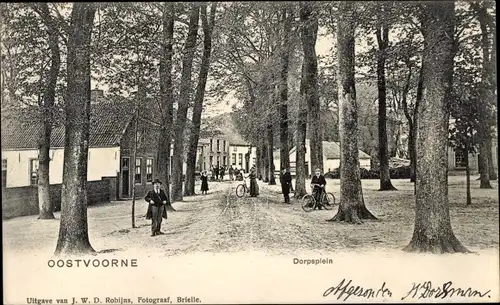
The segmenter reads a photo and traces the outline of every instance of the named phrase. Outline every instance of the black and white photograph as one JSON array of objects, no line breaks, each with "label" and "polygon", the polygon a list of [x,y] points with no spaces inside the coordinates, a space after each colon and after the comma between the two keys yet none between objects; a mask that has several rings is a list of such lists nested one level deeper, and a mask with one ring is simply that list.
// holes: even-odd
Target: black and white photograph
[{"label": "black and white photograph", "polygon": [[496,2],[491,0],[446,1],[228,1],[170,2],[1,2],[0,11],[3,304],[199,304],[444,303],[496,303],[500,301],[496,13]]}]

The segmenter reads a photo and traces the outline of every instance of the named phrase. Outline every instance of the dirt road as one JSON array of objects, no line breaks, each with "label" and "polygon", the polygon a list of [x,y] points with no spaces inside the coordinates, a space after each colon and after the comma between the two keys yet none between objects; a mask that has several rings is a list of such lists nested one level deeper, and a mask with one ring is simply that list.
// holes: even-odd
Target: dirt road
[{"label": "dirt road", "polygon": [[[350,251],[399,250],[410,241],[413,228],[413,218],[412,185],[405,181],[395,180],[398,192],[376,192],[376,182],[364,181],[365,197],[368,207],[381,221],[367,223],[357,226],[326,222],[337,210],[305,213],[300,207],[300,202],[293,200],[291,205],[284,204],[278,186],[270,186],[260,183],[261,195],[256,198],[236,198],[234,190],[238,182],[224,182],[210,183],[210,194],[186,197],[184,202],[173,203],[178,212],[172,212],[161,229],[167,234],[150,238],[150,222],[144,218],[147,206],[143,199],[137,200],[137,228],[131,229],[131,202],[121,201],[89,207],[88,212],[90,240],[95,250],[105,252],[118,252],[137,250],[156,256],[168,256],[193,252],[234,252],[258,250],[279,254],[294,253],[298,250],[325,251]],[[451,214],[455,232],[462,242],[473,249],[498,248],[498,200],[495,190],[473,190],[474,203],[472,212],[460,202],[464,192],[462,185],[452,178],[450,184]],[[50,253],[56,248],[59,219],[39,221],[34,215],[3,221],[4,248],[12,251]],[[338,195],[338,185],[332,179],[326,188]]]},{"label": "dirt road", "polygon": [[[93,259],[138,259],[138,268],[50,268],[47,263],[52,259],[58,236],[59,220],[37,220],[35,215],[3,221],[4,280],[7,284],[3,302],[10,304],[24,304],[27,297],[49,298],[62,297],[98,297],[102,302],[107,297],[131,298],[136,304],[139,297],[172,297],[175,303],[178,297],[194,296],[206,303],[217,303],[336,302],[336,296],[323,297],[325,289],[347,279],[358,285],[377,289],[385,282],[395,294],[392,298],[380,298],[379,301],[399,301],[416,281],[434,281],[437,285],[451,279],[456,287],[468,287],[473,284],[475,289],[492,289],[487,301],[498,300],[498,190],[480,190],[474,179],[472,207],[466,207],[464,199],[465,192],[461,178],[451,178],[449,191],[452,223],[455,234],[474,254],[436,255],[406,253],[401,250],[411,239],[414,218],[413,187],[407,181],[393,180],[398,192],[378,192],[378,181],[363,181],[365,200],[368,207],[381,221],[350,225],[326,222],[337,210],[306,213],[301,210],[299,203],[292,199],[292,205],[284,204],[278,186],[260,185],[261,195],[257,198],[235,198],[233,194],[237,183],[210,183],[210,194],[185,198],[184,202],[173,203],[178,212],[171,212],[162,229],[166,235],[150,237],[150,222],[144,218],[147,206],[143,199],[137,201],[137,228],[131,229],[131,202],[117,202],[89,207],[88,213],[90,243],[98,253]],[[330,259],[332,263],[321,265],[296,264],[295,259]],[[327,190],[338,194],[338,181],[329,180]],[[448,301],[465,301],[466,299],[455,297]],[[486,300],[476,297],[469,300]],[[352,301],[363,301],[352,297]]]}]

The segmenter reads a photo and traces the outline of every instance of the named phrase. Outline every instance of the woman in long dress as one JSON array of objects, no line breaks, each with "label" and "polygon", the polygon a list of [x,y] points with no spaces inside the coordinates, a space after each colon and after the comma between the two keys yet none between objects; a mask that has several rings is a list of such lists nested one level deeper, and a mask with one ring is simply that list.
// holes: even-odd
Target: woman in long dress
[{"label": "woman in long dress", "polygon": [[205,171],[203,171],[201,177],[201,190],[202,194],[207,194],[208,189],[209,191],[208,184],[208,179],[207,172]]},{"label": "woman in long dress", "polygon": [[255,197],[259,194],[257,180],[257,179],[254,168],[253,170],[252,168],[249,175],[250,181],[250,195],[251,197]]}]

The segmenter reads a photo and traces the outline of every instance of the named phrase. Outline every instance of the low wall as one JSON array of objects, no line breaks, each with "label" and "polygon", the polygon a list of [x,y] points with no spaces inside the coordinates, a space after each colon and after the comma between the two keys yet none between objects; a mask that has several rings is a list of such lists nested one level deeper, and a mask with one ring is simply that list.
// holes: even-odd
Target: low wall
[{"label": "low wall", "polygon": [[[5,188],[2,189],[2,219],[7,219],[15,217],[31,215],[36,215],[39,213],[38,202],[38,186],[25,186],[27,187]],[[116,200],[116,177],[103,177],[102,180],[87,182],[87,204],[89,205]],[[54,207],[54,211],[60,211],[61,207],[61,190],[62,184],[52,184],[50,187],[50,197]]]}]

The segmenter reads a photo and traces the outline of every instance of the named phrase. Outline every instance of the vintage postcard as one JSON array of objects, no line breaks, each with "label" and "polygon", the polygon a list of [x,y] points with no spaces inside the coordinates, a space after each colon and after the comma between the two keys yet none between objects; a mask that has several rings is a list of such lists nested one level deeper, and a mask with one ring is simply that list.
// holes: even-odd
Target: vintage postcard
[{"label": "vintage postcard", "polygon": [[8,304],[125,304],[398,303],[500,302],[496,22],[496,7],[494,1],[418,1],[150,2],[0,3],[3,303]]}]

